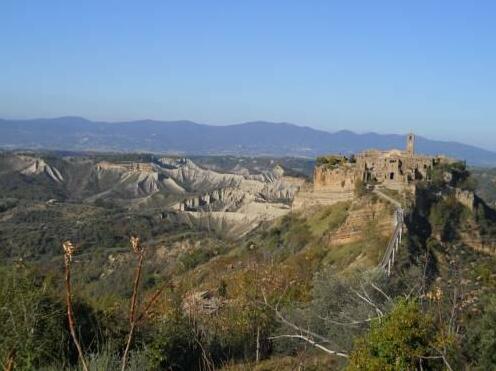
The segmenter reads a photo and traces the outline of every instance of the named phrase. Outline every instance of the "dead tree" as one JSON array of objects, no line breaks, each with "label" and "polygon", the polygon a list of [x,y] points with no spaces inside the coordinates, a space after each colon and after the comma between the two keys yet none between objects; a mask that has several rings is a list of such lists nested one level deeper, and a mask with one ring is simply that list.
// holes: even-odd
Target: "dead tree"
[{"label": "dead tree", "polygon": [[[375,299],[381,298],[380,302],[391,302],[392,300],[380,287],[371,281],[361,282],[359,288],[350,290],[356,301],[361,302],[364,307],[368,307],[375,312],[375,316],[369,316],[365,319],[349,319],[345,321],[338,321],[334,319],[325,317],[318,317],[322,320],[333,325],[344,327],[354,327],[369,323],[375,320],[381,320],[384,316],[386,311],[383,306],[379,301],[374,300],[374,296],[369,291],[371,290],[377,292]],[[264,304],[272,310],[276,318],[279,322],[292,330],[291,333],[270,337],[269,340],[285,339],[296,339],[301,340],[322,351],[329,355],[344,358],[349,358],[349,354],[345,351],[332,349],[327,345],[333,343],[331,339],[304,328],[291,321],[281,313],[277,305],[270,305],[265,294],[262,289]]]},{"label": "dead tree", "polygon": [[279,311],[277,306],[271,306],[268,301],[264,292],[262,290],[265,305],[273,310],[278,320],[292,329],[298,333],[296,334],[288,334],[270,337],[269,340],[274,340],[282,338],[291,338],[303,340],[316,348],[325,352],[330,355],[333,355],[345,358],[349,357],[347,353],[330,349],[322,345],[322,343],[330,343],[330,341],[324,337],[315,333],[298,326],[284,317],[280,311]]}]

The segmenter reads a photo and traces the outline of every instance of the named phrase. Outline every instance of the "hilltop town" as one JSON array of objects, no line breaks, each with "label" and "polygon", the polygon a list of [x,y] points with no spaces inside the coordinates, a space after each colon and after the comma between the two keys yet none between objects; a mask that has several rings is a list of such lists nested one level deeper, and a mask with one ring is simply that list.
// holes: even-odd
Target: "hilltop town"
[{"label": "hilltop town", "polygon": [[[360,188],[377,189],[384,188],[395,191],[400,195],[408,194],[413,197],[419,183],[427,183],[431,181],[434,169],[456,163],[458,161],[442,155],[432,156],[415,153],[415,135],[411,133],[407,135],[406,149],[402,150],[398,149],[384,150],[369,149],[352,156],[330,155],[317,158],[313,174],[313,180],[311,184],[306,184],[295,197],[293,204],[294,210],[313,205],[331,205],[341,201],[352,200]],[[470,208],[474,201],[474,194],[458,190],[457,197]],[[447,172],[442,175],[448,178],[453,175]]]},{"label": "hilltop town", "polygon": [[430,180],[430,173],[436,165],[452,163],[454,161],[443,156],[428,156],[415,153],[415,135],[410,133],[407,137],[406,151],[395,149],[387,151],[373,150],[367,150],[349,158],[342,156],[336,156],[322,157],[317,160],[314,176],[314,189],[318,191],[325,190],[336,192],[352,192],[359,183],[382,186],[398,191],[413,190],[417,181]]}]

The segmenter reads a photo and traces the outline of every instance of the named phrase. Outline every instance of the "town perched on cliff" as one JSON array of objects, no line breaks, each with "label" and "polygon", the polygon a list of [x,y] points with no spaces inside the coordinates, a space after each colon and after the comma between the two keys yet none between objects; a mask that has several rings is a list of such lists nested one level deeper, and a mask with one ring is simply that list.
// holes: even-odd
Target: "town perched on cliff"
[{"label": "town perched on cliff", "polygon": [[358,182],[382,186],[399,191],[414,189],[416,181],[430,180],[430,173],[434,167],[440,164],[447,164],[454,161],[442,156],[430,156],[415,154],[415,134],[408,134],[406,150],[396,150],[382,151],[370,149],[351,157],[339,156],[320,157],[317,161],[314,177],[315,190],[331,190],[337,192],[353,191]]},{"label": "town perched on cliff", "polygon": [[[334,155],[324,156],[317,158],[313,176],[313,186],[302,187],[301,192],[295,196],[294,207],[298,209],[305,206],[316,204],[329,204],[353,198],[357,190],[362,187],[372,188],[384,188],[402,193],[415,194],[417,183],[431,181],[434,169],[455,163],[458,161],[442,155],[432,156],[415,153],[415,135],[411,132],[407,137],[405,150],[394,149],[385,151],[381,150],[369,149],[355,155],[348,156]],[[473,202],[473,194],[460,193],[459,198],[465,202]],[[447,172],[444,176],[451,177],[452,175]]]},{"label": "town perched on cliff", "polygon": [[348,190],[352,190],[358,182],[381,185],[396,190],[403,190],[413,186],[416,181],[429,180],[429,174],[436,165],[453,161],[444,157],[419,155],[415,153],[415,137],[412,133],[407,138],[406,150],[392,150],[386,151],[368,150],[350,158],[334,156],[319,158],[315,173],[314,182],[317,189]]}]

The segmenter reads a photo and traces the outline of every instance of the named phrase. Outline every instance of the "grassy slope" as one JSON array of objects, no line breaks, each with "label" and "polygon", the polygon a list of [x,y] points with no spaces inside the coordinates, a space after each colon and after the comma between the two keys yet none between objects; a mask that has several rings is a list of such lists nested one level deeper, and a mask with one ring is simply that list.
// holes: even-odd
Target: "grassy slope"
[{"label": "grassy slope", "polygon": [[[328,266],[332,266],[344,272],[351,269],[361,269],[375,266],[384,248],[384,238],[374,238],[374,225],[363,231],[370,237],[366,241],[330,247],[328,243],[329,237],[346,219],[351,205],[347,202],[286,216],[259,229],[240,241],[224,241],[199,231],[169,231],[155,237],[152,243],[148,245],[148,253],[143,275],[144,290],[151,294],[160,283],[172,279],[175,289],[157,305],[157,314],[169,312],[175,304],[173,297],[186,297],[191,293],[207,290],[224,302],[222,308],[215,316],[199,315],[198,322],[210,330],[228,338],[230,332],[241,333],[246,330],[243,318],[253,310],[253,304],[261,299],[262,289],[268,297],[281,298],[282,302],[294,305],[310,301],[314,274]],[[114,320],[125,316],[134,261],[123,243],[120,248],[96,249],[87,253],[81,252],[74,260],[74,284],[77,296],[102,315],[108,326],[119,332],[122,325]],[[291,366],[300,362],[326,370],[329,360],[319,354],[309,354],[292,357],[275,356],[259,365],[260,370]],[[45,265],[49,270],[62,265],[61,257],[55,257]],[[233,365],[234,369],[251,368],[250,364]],[[226,291],[221,298],[220,287]],[[89,208],[87,212],[99,211]],[[235,318],[239,323],[232,324]]]},{"label": "grassy slope", "polygon": [[[251,300],[260,300],[262,292],[271,297],[294,306],[311,300],[312,283],[316,273],[331,266],[345,274],[357,269],[373,268],[378,262],[384,250],[385,240],[372,222],[364,232],[365,240],[348,244],[330,247],[328,243],[329,236],[344,222],[351,204],[347,202],[285,217],[263,230],[252,234],[242,243],[223,255],[216,257],[192,270],[182,274],[175,279],[177,286],[185,293],[207,290],[216,295],[222,285],[226,290],[225,307],[214,317],[206,316],[202,319],[206,326],[217,326],[221,328],[223,323],[230,321],[231,316]],[[260,364],[256,369],[263,370],[288,367],[300,363],[319,369],[329,369],[329,358],[311,353],[295,357],[274,357]],[[236,370],[250,369],[254,365],[246,364],[227,367]]]}]

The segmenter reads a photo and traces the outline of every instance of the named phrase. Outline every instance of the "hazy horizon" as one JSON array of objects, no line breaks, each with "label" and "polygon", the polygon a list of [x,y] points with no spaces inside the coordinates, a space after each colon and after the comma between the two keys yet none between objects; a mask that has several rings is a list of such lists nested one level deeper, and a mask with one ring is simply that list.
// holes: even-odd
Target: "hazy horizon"
[{"label": "hazy horizon", "polygon": [[129,122],[150,121],[154,121],[166,123],[169,122],[190,122],[195,124],[213,126],[222,126],[239,125],[260,122],[274,124],[283,124],[294,125],[300,127],[307,127],[315,130],[319,130],[330,133],[335,133],[343,131],[348,131],[360,135],[374,134],[383,135],[394,135],[405,136],[412,132],[418,137],[427,138],[425,139],[447,142],[456,142],[473,146],[486,150],[496,152],[496,147],[488,147],[468,142],[463,140],[451,139],[444,137],[437,138],[433,136],[425,135],[421,133],[410,130],[393,132],[386,132],[375,130],[366,130],[360,131],[347,128],[338,128],[334,129],[326,128],[320,128],[310,125],[292,122],[279,122],[264,120],[259,120],[225,123],[219,123],[199,122],[187,119],[181,119],[173,120],[149,118],[126,120],[105,120],[93,119],[81,116],[68,115],[66,116],[42,117],[0,117],[0,119],[17,121],[32,120],[42,120],[46,119],[50,120],[54,119],[71,118],[78,118],[94,122],[99,122],[113,124],[117,124]]}]

